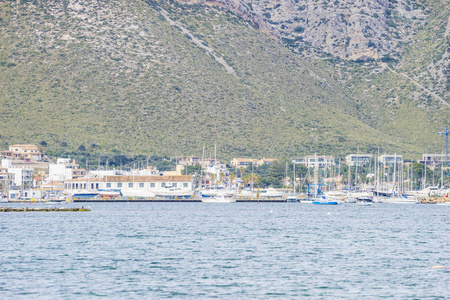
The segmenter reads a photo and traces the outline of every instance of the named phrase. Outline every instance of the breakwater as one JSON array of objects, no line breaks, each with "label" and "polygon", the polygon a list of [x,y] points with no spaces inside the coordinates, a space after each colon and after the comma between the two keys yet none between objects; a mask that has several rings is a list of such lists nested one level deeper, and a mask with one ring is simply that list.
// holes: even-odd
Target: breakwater
[{"label": "breakwater", "polygon": [[82,212],[91,211],[90,209],[82,207],[80,208],[27,208],[29,207],[23,208],[2,207],[0,207],[0,212]]}]

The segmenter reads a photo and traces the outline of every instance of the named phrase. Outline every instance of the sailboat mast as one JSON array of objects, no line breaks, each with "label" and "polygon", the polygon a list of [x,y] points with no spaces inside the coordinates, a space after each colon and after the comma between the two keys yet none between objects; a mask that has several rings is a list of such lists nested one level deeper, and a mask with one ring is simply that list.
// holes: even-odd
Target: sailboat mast
[{"label": "sailboat mast", "polygon": [[217,151],[216,147],[216,143],[215,142],[215,146],[214,161],[214,171],[215,175],[214,180],[215,178],[214,187],[216,191],[217,189],[217,179],[218,175],[217,168],[217,160],[216,155],[217,153],[216,149]]},{"label": "sailboat mast", "polygon": [[251,190],[253,194],[254,191],[254,163],[252,160],[252,177]]},{"label": "sailboat mast", "polygon": [[443,161],[443,156],[442,154],[441,165],[441,187],[439,188],[443,189],[443,166],[444,168]]},{"label": "sailboat mast", "polygon": [[357,160],[355,168],[355,191],[358,191],[358,167],[360,159],[359,154],[359,148],[357,151]]},{"label": "sailboat mast", "polygon": [[200,164],[201,168],[200,184],[200,191],[202,190],[203,184],[203,163],[204,159],[205,145],[203,147],[202,156]]},{"label": "sailboat mast", "polygon": [[393,184],[392,193],[395,197],[395,193],[396,179],[396,163],[395,154],[394,156],[394,164],[393,179]]},{"label": "sailboat mast", "polygon": [[349,162],[348,167],[348,185],[347,192],[348,190],[347,194],[351,193],[350,192],[351,184],[351,167]]},{"label": "sailboat mast", "polygon": [[314,197],[316,200],[317,196],[317,192],[318,186],[317,181],[318,171],[317,156],[315,152],[315,157],[314,164],[315,162],[314,169],[314,183],[315,197]]},{"label": "sailboat mast", "polygon": [[296,193],[296,183],[295,168],[295,163],[293,163],[293,181],[294,193]]},{"label": "sailboat mast", "polygon": [[425,176],[423,188],[425,189],[426,188],[427,176],[427,171],[426,162],[425,160],[424,165],[425,173],[424,171]]}]

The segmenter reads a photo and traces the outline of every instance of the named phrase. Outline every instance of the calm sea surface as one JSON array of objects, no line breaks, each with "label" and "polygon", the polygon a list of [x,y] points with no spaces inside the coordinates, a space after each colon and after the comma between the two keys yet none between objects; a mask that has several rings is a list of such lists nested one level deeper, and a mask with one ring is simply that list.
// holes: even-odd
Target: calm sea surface
[{"label": "calm sea surface", "polygon": [[[269,298],[292,299],[304,298],[317,299],[376,299],[381,298],[404,299],[450,299],[450,269],[431,269],[437,265],[450,267],[450,207],[430,205],[399,205],[379,204],[374,207],[360,207],[350,204],[335,206],[320,206],[300,204],[267,204],[245,203],[223,204],[191,203],[161,203],[75,204],[67,206],[91,206],[92,212],[56,212],[0,213],[0,299],[80,299],[104,297],[109,298],[142,299],[175,298],[264,299]],[[9,206],[46,206],[41,204]]]}]

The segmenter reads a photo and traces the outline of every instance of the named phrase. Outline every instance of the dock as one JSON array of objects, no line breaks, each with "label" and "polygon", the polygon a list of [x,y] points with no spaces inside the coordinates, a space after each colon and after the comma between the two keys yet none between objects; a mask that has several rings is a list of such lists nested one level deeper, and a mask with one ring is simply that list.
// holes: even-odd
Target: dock
[{"label": "dock", "polygon": [[[202,202],[201,199],[195,199],[197,198],[189,199],[176,199],[158,198],[140,199],[136,199],[130,198],[128,199],[75,199],[71,202],[78,203],[111,203],[130,202],[128,203],[148,202],[163,203],[161,202],[170,203],[189,203]],[[242,198],[236,199],[236,202],[265,203],[274,203],[272,202],[281,203],[286,203],[286,199],[266,199],[248,198],[244,198],[240,197]]]}]

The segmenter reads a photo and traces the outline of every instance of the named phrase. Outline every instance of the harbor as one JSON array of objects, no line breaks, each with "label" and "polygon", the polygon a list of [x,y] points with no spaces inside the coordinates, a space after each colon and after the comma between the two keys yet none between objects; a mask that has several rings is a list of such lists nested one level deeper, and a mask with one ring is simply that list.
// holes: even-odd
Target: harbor
[{"label": "harbor", "polygon": [[193,156],[180,156],[162,159],[154,157],[154,166],[149,162],[129,165],[125,167],[111,164],[108,160],[102,165],[101,159],[95,168],[89,166],[85,160],[86,168],[81,168],[81,163],[69,158],[48,158],[37,145],[11,145],[1,161],[0,176],[1,191],[0,202],[21,203],[51,203],[72,202],[76,203],[165,202],[177,202],[234,203],[238,202],[261,203],[291,203],[333,205],[352,203],[436,204],[448,202],[450,190],[450,171],[447,148],[445,154],[423,154],[420,160],[405,159],[401,154],[382,154],[379,149],[374,153],[353,153],[336,158],[332,155],[308,155],[297,158],[281,160],[274,158],[236,158],[226,161],[217,158],[215,145],[213,158],[207,158],[204,148],[201,157]]}]

